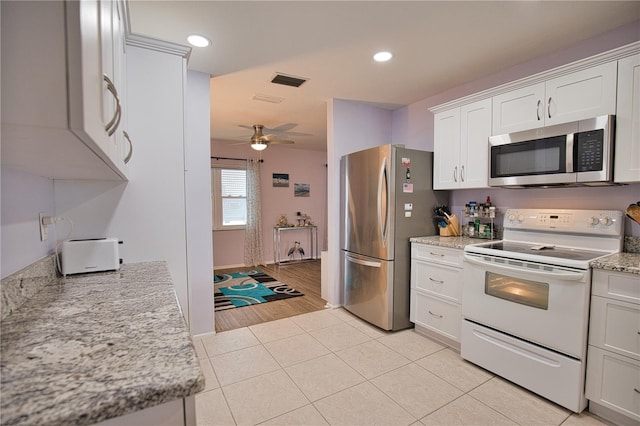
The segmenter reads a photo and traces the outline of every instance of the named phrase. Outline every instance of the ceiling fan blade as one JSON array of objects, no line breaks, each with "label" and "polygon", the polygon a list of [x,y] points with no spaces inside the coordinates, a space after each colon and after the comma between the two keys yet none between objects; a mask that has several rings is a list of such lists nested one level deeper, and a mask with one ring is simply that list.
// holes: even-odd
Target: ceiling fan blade
[{"label": "ceiling fan blade", "polygon": [[295,142],[292,140],[282,139],[277,137],[277,135],[272,134],[268,134],[264,136],[260,139],[268,143],[281,144],[292,144]]},{"label": "ceiling fan blade", "polygon": [[267,143],[270,144],[292,144],[296,143],[292,140],[276,139],[272,139],[274,140],[268,140]]}]

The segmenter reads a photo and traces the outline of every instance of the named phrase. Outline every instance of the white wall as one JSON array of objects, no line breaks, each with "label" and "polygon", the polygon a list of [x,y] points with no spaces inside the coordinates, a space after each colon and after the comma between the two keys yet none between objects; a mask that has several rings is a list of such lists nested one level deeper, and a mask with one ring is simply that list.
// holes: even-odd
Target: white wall
[{"label": "white wall", "polygon": [[[16,170],[1,168],[1,227],[0,231],[1,249],[1,277],[3,278],[23,268],[48,255],[53,251],[56,237],[55,229],[52,225],[48,227],[49,235],[48,240],[43,243],[40,239],[38,216],[41,211],[49,215],[54,215],[54,189],[53,180]],[[66,233],[66,224],[59,225],[59,229]],[[65,237],[59,234],[59,238]]]},{"label": "white wall", "polygon": [[[262,216],[264,260],[268,263],[274,262],[273,235],[273,228],[278,221],[281,214],[285,214],[290,223],[295,223],[297,211],[308,214],[318,229],[318,258],[326,246],[326,223],[327,181],[326,152],[302,150],[279,145],[272,145],[261,153],[262,162],[260,175],[262,202]],[[213,255],[215,268],[244,266],[244,230],[213,231]],[[257,158],[257,152],[250,148],[249,144],[229,145],[212,142],[212,155],[216,156],[236,158]],[[310,243],[307,231],[288,231],[282,233],[281,246],[283,251],[292,246],[294,241],[300,241],[306,254],[310,253]],[[273,173],[289,173],[289,187],[273,187],[272,182]],[[310,197],[294,197],[294,183],[305,183],[310,185]]]},{"label": "white wall", "polygon": [[185,136],[187,148],[186,155],[187,170],[186,175],[187,265],[189,288],[191,334],[202,334],[214,331],[213,274],[212,239],[207,230],[211,228],[211,184],[209,163],[210,151],[210,95],[210,75],[190,70],[187,76],[186,99],[186,124]]}]

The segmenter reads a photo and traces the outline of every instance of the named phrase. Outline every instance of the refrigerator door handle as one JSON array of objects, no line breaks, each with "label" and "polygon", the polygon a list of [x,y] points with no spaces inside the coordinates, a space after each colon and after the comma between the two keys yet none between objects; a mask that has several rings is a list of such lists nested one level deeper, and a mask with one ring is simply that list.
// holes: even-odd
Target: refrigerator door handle
[{"label": "refrigerator door handle", "polygon": [[389,226],[388,220],[389,214],[389,180],[387,163],[387,159],[383,158],[379,176],[378,195],[377,201],[378,207],[378,224],[383,246],[387,245]]},{"label": "refrigerator door handle", "polygon": [[345,254],[346,259],[350,262],[358,264],[365,266],[380,268],[382,266],[381,262],[377,262],[364,260],[353,257],[348,254]]}]

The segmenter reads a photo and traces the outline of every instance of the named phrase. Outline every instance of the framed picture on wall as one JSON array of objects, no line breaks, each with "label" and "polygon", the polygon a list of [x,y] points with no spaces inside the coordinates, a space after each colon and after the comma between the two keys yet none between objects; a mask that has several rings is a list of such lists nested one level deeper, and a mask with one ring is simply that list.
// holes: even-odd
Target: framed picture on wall
[{"label": "framed picture on wall", "polygon": [[309,197],[310,195],[310,184],[299,183],[295,183],[294,186],[294,196],[297,197]]},{"label": "framed picture on wall", "polygon": [[273,187],[289,187],[289,174],[281,173],[273,173]]}]

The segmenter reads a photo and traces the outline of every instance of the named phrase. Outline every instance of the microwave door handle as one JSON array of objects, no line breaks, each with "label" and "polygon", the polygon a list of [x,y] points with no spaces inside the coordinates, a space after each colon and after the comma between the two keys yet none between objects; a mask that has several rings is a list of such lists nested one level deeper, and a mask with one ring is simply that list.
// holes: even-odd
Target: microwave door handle
[{"label": "microwave door handle", "polygon": [[574,173],[574,133],[569,133],[566,137],[566,153],[565,157],[566,167],[566,173]]},{"label": "microwave door handle", "polygon": [[571,281],[578,281],[583,279],[585,274],[582,272],[551,272],[529,269],[525,269],[500,265],[490,262],[483,261],[476,258],[465,253],[464,258],[467,262],[488,268],[513,272],[523,273],[548,278],[552,278]]}]

